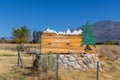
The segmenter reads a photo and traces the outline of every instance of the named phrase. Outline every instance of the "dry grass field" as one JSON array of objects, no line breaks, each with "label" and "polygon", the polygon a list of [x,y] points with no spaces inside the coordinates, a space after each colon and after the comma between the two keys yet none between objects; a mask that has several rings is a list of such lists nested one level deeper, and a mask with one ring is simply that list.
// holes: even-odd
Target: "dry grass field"
[{"label": "dry grass field", "polygon": [[[0,80],[44,80],[46,79],[44,74],[38,75],[34,75],[34,74],[31,69],[27,68],[21,68],[17,66],[17,52],[13,51],[0,49]],[[100,61],[102,70],[99,73],[99,80],[120,80],[120,53],[119,49],[120,51],[120,46],[114,45],[101,45],[97,46],[97,52],[100,56]],[[59,73],[59,80],[96,80],[96,70],[79,71],[72,71],[72,72],[65,70],[61,70],[60,68]],[[24,62],[25,66],[30,67],[32,65],[31,56],[24,56],[26,55],[22,56],[22,57],[24,60]],[[55,73],[51,72],[49,72],[47,73],[51,75],[47,76],[54,79],[48,79],[50,80],[54,80],[55,78]]]}]

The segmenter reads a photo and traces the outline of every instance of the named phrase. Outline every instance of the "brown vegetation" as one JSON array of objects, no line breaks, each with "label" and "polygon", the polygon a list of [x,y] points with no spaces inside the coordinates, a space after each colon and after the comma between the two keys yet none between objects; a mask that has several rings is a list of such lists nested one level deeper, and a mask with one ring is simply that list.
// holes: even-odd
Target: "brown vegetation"
[{"label": "brown vegetation", "polygon": [[119,49],[120,51],[120,46],[118,45],[99,45],[98,47],[97,45],[97,50],[96,50],[100,57],[101,58],[106,57],[106,58],[114,61],[115,60],[120,57],[120,53]]},{"label": "brown vegetation", "polygon": [[[46,74],[50,79],[51,80],[55,80],[56,74],[55,76],[55,72],[48,71],[47,75],[46,73],[42,73],[38,74],[39,72],[37,73],[36,71],[35,73],[31,70],[30,66],[31,68],[32,63],[31,56],[22,56],[22,57],[24,61],[24,65],[25,63],[26,68],[19,68],[17,65],[17,56],[11,56],[1,55],[0,58],[0,80],[45,80],[46,78]],[[108,45],[100,45],[98,46],[97,47],[97,53],[100,54],[100,62],[102,70],[99,73],[99,80],[119,80],[120,78],[120,56],[119,49],[120,51],[120,46]],[[96,70],[92,69],[94,70],[80,71],[73,71],[71,72],[67,70],[61,69],[59,69],[59,80],[95,80],[96,78]],[[10,52],[12,54],[16,54],[16,52],[3,50],[0,50],[0,55],[1,53],[8,54]],[[114,56],[117,56],[117,58],[112,57]]]}]

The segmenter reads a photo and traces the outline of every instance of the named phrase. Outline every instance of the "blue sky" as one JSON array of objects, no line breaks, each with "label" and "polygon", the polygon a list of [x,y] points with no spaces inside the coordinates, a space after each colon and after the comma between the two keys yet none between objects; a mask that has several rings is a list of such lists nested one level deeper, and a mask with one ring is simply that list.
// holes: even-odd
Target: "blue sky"
[{"label": "blue sky", "polygon": [[83,25],[88,21],[92,24],[98,21],[105,20],[107,20],[120,21],[120,0],[0,0],[0,37],[9,36],[11,36],[12,27],[16,27],[24,25],[28,26],[26,27],[31,30],[31,32],[35,30],[40,30],[42,31],[46,29],[46,28],[50,28],[55,30],[58,31],[65,30],[70,28],[71,29],[76,28]]}]

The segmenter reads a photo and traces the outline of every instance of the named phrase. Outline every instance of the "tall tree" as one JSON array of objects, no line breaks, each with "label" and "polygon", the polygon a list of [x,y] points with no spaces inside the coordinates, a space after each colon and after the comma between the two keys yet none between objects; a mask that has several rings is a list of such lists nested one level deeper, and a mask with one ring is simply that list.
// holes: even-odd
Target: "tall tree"
[{"label": "tall tree", "polygon": [[83,30],[82,35],[82,44],[79,46],[83,46],[86,45],[85,51],[86,50],[92,50],[89,45],[91,45],[95,47],[95,41],[92,27],[89,23],[90,22],[87,22]]},{"label": "tall tree", "polygon": [[16,43],[24,42],[28,42],[30,38],[30,30],[26,28],[25,24],[24,26],[23,26],[19,28],[13,28],[12,33],[13,37],[13,41],[18,42]]},{"label": "tall tree", "polygon": [[37,43],[40,42],[42,32],[40,31],[34,31],[33,34],[33,43]]}]

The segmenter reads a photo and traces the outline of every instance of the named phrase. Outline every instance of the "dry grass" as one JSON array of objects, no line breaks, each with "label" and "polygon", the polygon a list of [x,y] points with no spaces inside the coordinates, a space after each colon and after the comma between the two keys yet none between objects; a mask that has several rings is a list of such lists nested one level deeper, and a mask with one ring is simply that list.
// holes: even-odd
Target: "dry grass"
[{"label": "dry grass", "polygon": [[9,50],[6,50],[0,49],[0,56],[17,56],[17,52]]},{"label": "dry grass", "polygon": [[118,45],[97,45],[96,49],[98,53],[102,53],[101,50],[104,49],[107,51],[105,52],[110,51],[117,55],[120,55],[120,51],[118,50],[120,50],[120,46]]},{"label": "dry grass", "polygon": [[[1,43],[0,45],[0,49],[3,50],[4,50],[17,51],[17,47],[21,45],[19,44],[11,44]],[[24,48],[31,48],[29,49],[33,50],[37,49],[39,52],[40,48],[40,44],[23,44]]]},{"label": "dry grass", "polygon": [[96,52],[99,54],[100,58],[105,59],[114,60],[118,58],[119,56],[120,58],[120,53],[119,49],[120,51],[120,46],[118,45],[98,45],[96,49]]},{"label": "dry grass", "polygon": [[[1,54],[0,59],[0,80],[45,80],[46,78],[46,74],[42,73],[40,74],[42,75],[34,75],[32,71],[29,69],[24,68],[22,69],[18,67],[17,66],[17,56],[6,56],[5,54],[13,55],[17,55],[17,52],[5,50],[0,50],[0,56]],[[107,53],[107,54],[104,55],[104,54],[100,57],[100,61],[102,69],[102,72],[99,72],[99,80],[120,80],[120,60],[119,56],[120,51],[118,50],[120,50],[120,46],[112,45],[113,46],[109,45],[101,45],[97,46],[97,53],[102,54],[101,50],[103,49],[106,51],[103,53]],[[96,80],[96,70],[77,71],[73,71],[71,72],[66,70],[60,69],[59,72],[59,80]],[[24,60],[24,64],[29,67],[32,65],[31,60],[31,56],[26,56],[22,57]],[[114,60],[109,59],[109,58],[107,57],[112,55],[107,55],[109,50],[111,53],[109,54],[113,54],[118,56],[118,58]],[[47,76],[52,79],[50,80],[55,80],[55,76],[56,76],[54,72],[48,72],[49,75]]]},{"label": "dry grass", "polygon": [[[67,72],[69,71],[62,70],[61,72],[60,70],[60,74],[62,78],[61,80],[96,80],[96,70],[92,70],[82,71],[78,72],[80,71]],[[99,80],[111,80],[112,77],[111,76],[106,74],[107,73],[99,73]],[[104,74],[104,75],[103,76],[103,74]]]},{"label": "dry grass", "polygon": [[[1,63],[0,64],[2,64],[2,67],[0,67],[0,80],[11,80],[9,79],[16,80],[46,80],[46,74],[41,73],[43,74],[41,75],[33,75],[33,72],[29,72],[31,71],[28,69],[22,69],[18,67],[14,67],[16,68],[13,67],[18,63],[14,61],[18,58],[14,57],[11,58],[5,57],[4,58],[3,57],[1,61],[0,59]],[[59,78],[60,76],[59,80],[95,80],[96,78],[96,70],[80,71],[82,72],[76,71],[70,72],[66,70],[59,70]],[[120,70],[103,70],[103,72],[99,72],[99,80],[119,80],[120,76]],[[54,80],[55,80],[55,75],[56,77],[55,73],[49,72],[48,71],[49,76],[48,77]],[[2,63],[5,63],[3,62],[8,63],[10,64],[5,65],[7,64],[4,64]],[[6,59],[8,60],[3,60]]]}]

